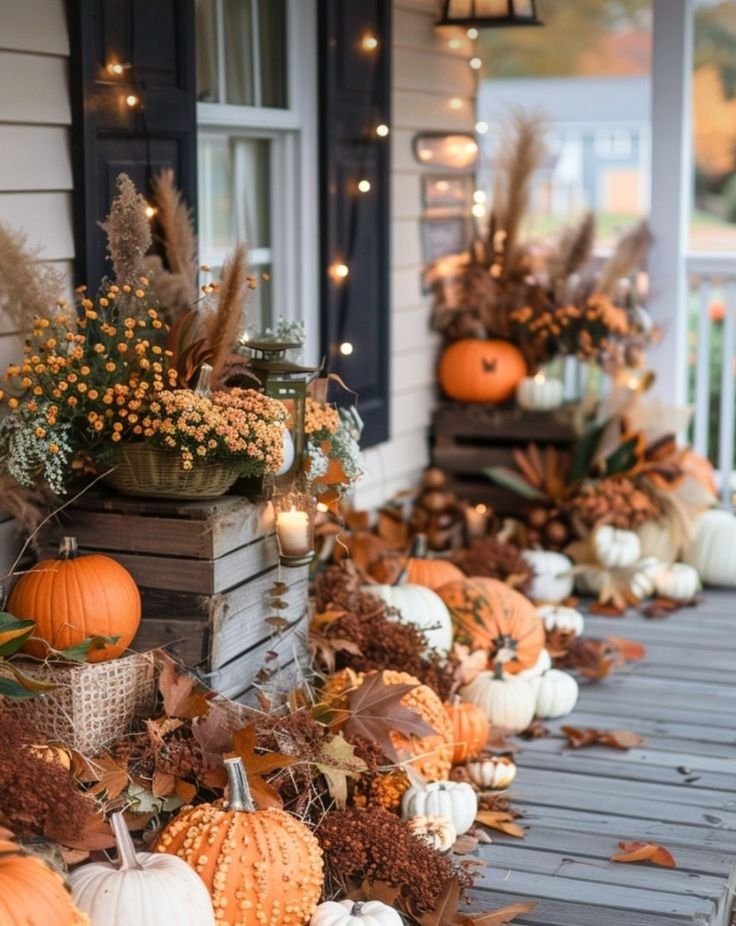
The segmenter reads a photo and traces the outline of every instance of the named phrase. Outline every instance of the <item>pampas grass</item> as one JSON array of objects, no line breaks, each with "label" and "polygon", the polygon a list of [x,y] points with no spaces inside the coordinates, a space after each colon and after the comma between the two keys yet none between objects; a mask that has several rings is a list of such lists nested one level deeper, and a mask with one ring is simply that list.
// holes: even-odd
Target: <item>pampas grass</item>
[{"label": "pampas grass", "polygon": [[50,264],[37,261],[39,248],[32,248],[22,232],[0,223],[0,312],[8,319],[10,329],[26,335],[32,327],[35,315],[48,312],[60,298],[65,288],[62,275]]},{"label": "pampas grass", "polygon": [[652,236],[647,222],[643,220],[620,239],[613,254],[603,268],[595,286],[596,291],[611,295],[621,279],[630,277],[633,273],[644,265],[647,253],[652,242]]},{"label": "pampas grass", "polygon": [[592,212],[587,212],[578,223],[565,229],[560,237],[556,250],[551,256],[549,270],[550,279],[564,281],[573,274],[579,273],[591,257],[593,250],[595,231],[595,218]]},{"label": "pampas grass", "polygon": [[113,201],[110,212],[104,222],[100,223],[100,227],[105,231],[108,241],[107,249],[113,264],[115,279],[119,286],[133,285],[141,275],[143,260],[152,243],[150,225],[145,212],[146,204],[144,197],[136,191],[135,185],[125,173],[121,173],[117,179],[118,194]]},{"label": "pampas grass", "polygon": [[248,292],[252,283],[252,277],[248,274],[247,261],[247,253],[245,245],[241,243],[235,249],[224,266],[221,281],[219,285],[217,306],[205,321],[206,336],[212,350],[212,381],[218,383],[234,346],[240,339],[246,327],[246,318],[245,307]]},{"label": "pampas grass", "polygon": [[173,170],[169,168],[159,173],[153,181],[153,195],[168,270],[164,268],[159,258],[149,258],[154,288],[161,305],[167,309],[170,322],[175,322],[197,299],[198,254],[196,237],[191,213],[175,183]]}]

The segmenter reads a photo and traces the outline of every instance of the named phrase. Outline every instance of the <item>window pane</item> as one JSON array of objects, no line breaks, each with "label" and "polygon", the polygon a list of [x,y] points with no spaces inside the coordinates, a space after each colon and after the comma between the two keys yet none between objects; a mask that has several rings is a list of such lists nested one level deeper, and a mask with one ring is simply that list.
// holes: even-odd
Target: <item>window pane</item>
[{"label": "window pane", "polygon": [[691,224],[691,249],[721,251],[736,248],[736,8],[731,0],[696,0],[694,48],[693,105],[694,182],[695,198]]},{"label": "window pane", "polygon": [[287,29],[285,10],[285,0],[261,0],[259,6],[260,47],[262,51],[260,55],[261,73],[261,98],[260,105],[265,107],[284,108],[288,105],[287,96],[286,61]]},{"label": "window pane", "polygon": [[214,102],[218,100],[217,56],[217,10],[215,0],[196,0],[196,43],[197,95],[198,100],[206,102]]},{"label": "window pane", "polygon": [[487,191],[492,191],[494,164],[501,141],[499,132],[515,106],[544,116],[546,133],[546,156],[534,182],[526,234],[543,236],[555,232],[587,209],[595,211],[597,224],[596,249],[609,250],[616,238],[649,209],[651,25],[651,0],[627,0],[623,2],[570,3],[548,0],[542,11],[545,28],[514,31],[512,40],[505,30],[482,30],[477,44],[483,67],[478,99],[478,119],[490,127],[482,141],[480,178]]},{"label": "window pane", "polygon": [[225,78],[226,90],[224,103],[240,105],[259,105],[256,98],[253,68],[253,4],[256,0],[223,0],[225,55]]}]

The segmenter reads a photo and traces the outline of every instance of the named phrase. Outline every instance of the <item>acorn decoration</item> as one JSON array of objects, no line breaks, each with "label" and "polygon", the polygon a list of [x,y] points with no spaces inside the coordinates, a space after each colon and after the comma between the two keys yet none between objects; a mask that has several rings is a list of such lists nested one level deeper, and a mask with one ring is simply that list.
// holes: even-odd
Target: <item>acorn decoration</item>
[{"label": "acorn decoration", "polygon": [[556,551],[562,550],[575,539],[575,532],[571,529],[567,515],[555,508],[542,505],[536,505],[527,509],[525,518],[528,528],[527,541],[528,545],[540,545],[545,549]]},{"label": "acorn decoration", "polygon": [[449,488],[446,474],[434,466],[425,471],[410,518],[410,527],[413,534],[425,534],[429,549],[437,551],[455,548],[462,544],[464,525],[463,513],[457,497]]}]

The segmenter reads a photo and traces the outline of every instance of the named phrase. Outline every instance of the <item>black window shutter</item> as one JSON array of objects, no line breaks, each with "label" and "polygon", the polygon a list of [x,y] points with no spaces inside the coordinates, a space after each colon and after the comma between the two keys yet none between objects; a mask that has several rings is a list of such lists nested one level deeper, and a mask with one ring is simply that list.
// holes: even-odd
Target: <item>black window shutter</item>
[{"label": "black window shutter", "polygon": [[[391,0],[320,0],[320,121],[321,207],[322,349],[331,369],[360,395],[359,410],[365,422],[363,445],[369,446],[389,439],[389,395],[390,313],[389,289],[390,169],[390,139],[376,134],[378,124],[390,125],[391,63]],[[336,279],[330,271],[338,263],[346,264],[350,273],[345,279]],[[345,341],[353,346],[352,353],[344,357],[338,348]],[[370,191],[362,194],[356,186],[361,179],[371,183]],[[363,44],[366,37],[377,38],[377,46],[372,49]]]},{"label": "black window shutter", "polygon": [[[74,219],[77,280],[95,288],[110,268],[105,256],[105,242],[97,224],[109,210],[119,172],[126,172],[144,195],[148,194],[150,178],[160,169],[171,165],[188,204],[196,211],[196,89],[194,7],[193,0],[69,0],[71,47],[71,92],[73,116],[72,146],[74,175]],[[123,64],[124,71],[117,76],[108,70],[108,64]],[[128,95],[138,96],[141,106],[129,106],[126,101]]]}]

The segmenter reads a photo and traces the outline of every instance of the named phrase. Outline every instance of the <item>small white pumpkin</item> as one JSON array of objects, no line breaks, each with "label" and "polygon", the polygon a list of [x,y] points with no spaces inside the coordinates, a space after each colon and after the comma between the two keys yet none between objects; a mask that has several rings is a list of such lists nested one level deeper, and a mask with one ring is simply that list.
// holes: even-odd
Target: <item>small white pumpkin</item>
[{"label": "small white pumpkin", "polygon": [[68,875],[74,901],[78,908],[89,916],[92,926],[159,926],[164,922],[181,926],[215,926],[215,920],[210,896],[202,880],[187,863],[175,856],[163,853],[136,853],[122,814],[116,813],[110,818],[117,845],[119,859],[117,864],[95,862],[83,865]]},{"label": "small white pumpkin", "polygon": [[402,623],[412,624],[424,633],[430,648],[444,655],[452,648],[453,636],[452,621],[447,607],[437,593],[424,586],[412,584],[399,585],[364,585],[363,591],[378,598],[390,607],[397,609]]},{"label": "small white pumpkin", "polygon": [[522,409],[533,411],[546,411],[555,409],[562,405],[563,399],[563,382],[556,378],[549,378],[541,371],[535,375],[522,379],[516,390],[516,401]]},{"label": "small white pumpkin", "polygon": [[529,550],[523,550],[522,555],[527,563],[535,571],[529,592],[529,597],[536,601],[555,603],[563,600],[571,595],[573,588],[572,563],[570,559],[563,554],[551,551]]},{"label": "small white pumpkin", "polygon": [[507,728],[515,732],[520,732],[529,726],[534,716],[536,693],[529,680],[515,676],[504,676],[498,665],[495,670],[481,672],[467,685],[459,691],[462,698],[481,707],[492,725]]},{"label": "small white pumpkin", "polygon": [[552,660],[549,651],[543,647],[534,665],[526,669],[516,673],[516,677],[529,680],[539,677],[546,671],[552,667]]},{"label": "small white pumpkin", "polygon": [[452,823],[458,836],[467,832],[474,823],[478,807],[478,800],[475,790],[466,782],[444,781],[411,784],[402,797],[402,819],[407,820],[416,816],[439,816]]},{"label": "small white pumpkin", "polygon": [[515,778],[517,770],[515,762],[508,756],[492,756],[471,761],[467,763],[467,771],[472,782],[482,789],[494,790],[507,788]]},{"label": "small white pumpkin", "polygon": [[283,433],[283,450],[284,458],[281,468],[274,474],[277,476],[285,475],[291,468],[294,462],[295,456],[295,448],[290,429],[284,426]]},{"label": "small white pumpkin", "polygon": [[407,825],[410,831],[433,849],[440,852],[447,852],[454,844],[457,838],[457,831],[453,822],[440,815],[417,815],[407,820]]},{"label": "small white pumpkin", "polygon": [[560,670],[550,669],[536,683],[536,702],[535,713],[538,718],[551,719],[567,715],[573,710],[578,700],[579,690],[576,680],[569,674]]},{"label": "small white pumpkin", "polygon": [[403,921],[399,913],[392,907],[378,900],[371,900],[363,902],[357,902],[347,899],[340,901],[326,901],[318,905],[310,921],[310,926],[403,926]]},{"label": "small white pumpkin", "polygon": [[629,588],[633,596],[640,601],[650,597],[654,594],[656,587],[656,581],[658,574],[666,565],[654,557],[645,557],[635,564],[629,578]]},{"label": "small white pumpkin", "polygon": [[663,567],[658,573],[655,580],[657,595],[676,601],[690,601],[701,588],[700,578],[694,567],[683,563],[676,563],[669,566]]},{"label": "small white pumpkin", "polygon": [[546,632],[559,631],[563,633],[571,634],[576,637],[582,635],[584,628],[584,617],[577,609],[560,605],[545,605],[538,608],[538,612],[544,623]]},{"label": "small white pumpkin", "polygon": [[605,584],[605,573],[602,569],[584,568],[575,573],[575,591],[580,595],[597,598]]},{"label": "small white pumpkin", "polygon": [[625,568],[631,566],[641,558],[641,547],[638,535],[632,531],[615,528],[610,525],[602,525],[593,532],[593,544],[596,557],[600,564],[608,568]]},{"label": "small white pumpkin", "polygon": [[703,583],[707,585],[730,587],[736,587],[736,516],[725,510],[713,509],[703,513],[697,521],[694,535],[685,553],[684,559],[686,563],[694,567]]}]

